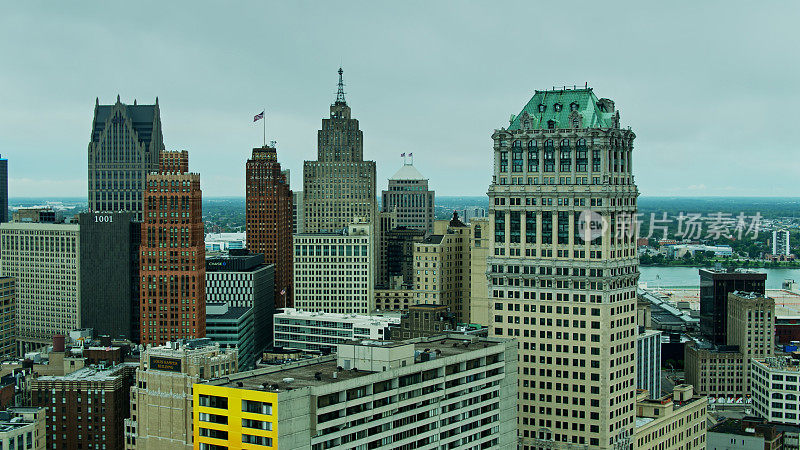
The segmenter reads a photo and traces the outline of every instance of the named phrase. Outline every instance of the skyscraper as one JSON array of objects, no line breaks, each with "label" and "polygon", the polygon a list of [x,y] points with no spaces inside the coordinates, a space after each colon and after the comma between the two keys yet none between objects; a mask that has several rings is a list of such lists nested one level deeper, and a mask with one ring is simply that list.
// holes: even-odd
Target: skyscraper
[{"label": "skyscraper", "polygon": [[344,229],[357,218],[367,218],[370,223],[375,223],[376,205],[376,167],[374,161],[363,161],[363,136],[357,119],[351,118],[351,108],[346,104],[341,67],[336,101],[330,106],[330,118],[322,119],[322,129],[318,131],[318,156],[316,161],[305,161],[303,175],[303,199],[305,219],[304,233],[331,232]]},{"label": "skyscraper", "polygon": [[138,221],[142,221],[144,184],[148,174],[158,170],[159,154],[164,148],[158,99],[154,105],[122,104],[118,95],[115,105],[99,105],[99,98],[96,102],[91,136],[88,148],[88,205],[90,211],[134,212]]},{"label": "skyscraper", "polygon": [[246,162],[246,225],[247,247],[252,253],[260,253],[264,255],[264,263],[275,265],[274,299],[276,308],[289,307],[293,306],[293,286],[292,195],[287,178],[288,171],[282,172],[275,147],[266,146],[253,149],[251,158]]},{"label": "skyscraper", "polygon": [[491,227],[487,271],[491,336],[517,338],[520,350],[518,423],[522,449],[559,446],[604,449],[630,447],[634,429],[636,382],[636,291],[638,268],[634,230],[629,225],[636,212],[637,189],[632,174],[633,131],[620,127],[619,115],[610,99],[597,99],[591,88],[538,91],[508,126],[493,132],[494,175],[488,193],[490,200],[489,223]]},{"label": "skyscraper", "polygon": [[759,295],[765,295],[765,285],[767,274],[754,272],[740,271],[721,271],[706,269],[700,269],[700,330],[712,343],[725,346],[727,342],[728,294],[738,291],[747,292],[752,292]]},{"label": "skyscraper", "polygon": [[158,173],[147,175],[144,199],[144,222],[142,226],[140,254],[140,338],[142,344],[162,344],[173,339],[205,337],[205,253],[200,182],[200,174],[188,173],[188,152],[162,152]]},{"label": "skyscraper", "polygon": [[101,213],[79,213],[78,220],[80,227],[80,314],[82,327],[94,329],[96,335],[107,335],[113,338],[124,338],[138,342],[140,305],[139,300],[139,247],[141,239],[141,224],[135,221],[135,214],[130,212],[118,213],[105,212]]},{"label": "skyscraper", "polygon": [[0,158],[0,223],[4,222],[8,222],[10,218],[8,212],[8,162],[7,158]]},{"label": "skyscraper", "polygon": [[435,193],[428,186],[428,181],[413,165],[413,161],[410,163],[404,159],[404,165],[388,180],[388,190],[382,191],[382,211],[393,211],[397,213],[396,226],[422,229],[433,234],[435,216],[434,207]]}]

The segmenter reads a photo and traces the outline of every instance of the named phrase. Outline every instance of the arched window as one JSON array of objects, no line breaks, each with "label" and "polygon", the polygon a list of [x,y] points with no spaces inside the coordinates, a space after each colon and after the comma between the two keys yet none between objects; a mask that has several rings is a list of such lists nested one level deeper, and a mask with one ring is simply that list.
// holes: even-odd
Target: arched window
[{"label": "arched window", "polygon": [[530,149],[535,149],[537,148],[537,144],[536,140],[532,140],[528,142],[528,148],[530,152]]},{"label": "arched window", "polygon": [[563,139],[560,143],[560,148],[569,147],[569,139]]},{"label": "arched window", "polygon": [[580,122],[578,118],[574,118],[572,122],[574,128],[579,128]]},{"label": "arched window", "polygon": [[579,106],[578,103],[574,102],[570,104],[570,110],[573,111],[577,111]]},{"label": "arched window", "polygon": [[546,123],[548,124],[548,129],[555,129],[555,122],[556,121],[550,120]]},{"label": "arched window", "polygon": [[519,140],[515,140],[512,145],[513,148],[521,148],[521,141]]}]

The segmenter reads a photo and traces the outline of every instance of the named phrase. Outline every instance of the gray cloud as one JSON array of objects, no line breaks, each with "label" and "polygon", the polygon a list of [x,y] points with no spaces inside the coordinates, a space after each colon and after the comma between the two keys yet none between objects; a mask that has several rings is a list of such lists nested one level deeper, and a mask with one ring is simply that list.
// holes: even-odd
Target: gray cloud
[{"label": "gray cloud", "polygon": [[798,91],[792,86],[800,73],[796,51],[800,5],[795,3],[693,2],[581,2],[540,4],[532,2],[289,2],[262,4],[145,1],[134,4],[29,2],[5,9],[0,21],[0,153],[9,158],[12,196],[85,195],[86,154],[95,96],[110,104],[119,92],[124,101],[150,102],[159,97],[167,147],[190,150],[191,169],[202,174],[204,196],[244,195],[244,162],[253,147],[261,144],[261,127],[252,123],[252,116],[267,107],[268,139],[278,140],[279,159],[292,171],[293,188],[300,189],[302,161],[316,156],[316,132],[334,96],[337,66],[344,65],[347,97],[365,135],[365,157],[378,161],[379,191],[401,163],[399,153],[414,152],[417,166],[441,195],[484,194],[491,177],[491,133],[521,109],[535,89],[589,82],[599,96],[615,99],[624,124],[637,131],[635,175],[643,195],[796,195],[800,183],[793,130],[798,121]]}]

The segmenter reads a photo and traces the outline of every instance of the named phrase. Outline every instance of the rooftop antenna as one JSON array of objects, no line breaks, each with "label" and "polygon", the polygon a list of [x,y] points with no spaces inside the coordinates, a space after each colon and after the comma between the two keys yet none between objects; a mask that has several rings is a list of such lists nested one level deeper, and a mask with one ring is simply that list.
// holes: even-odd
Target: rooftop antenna
[{"label": "rooftop antenna", "polygon": [[343,78],[343,71],[341,66],[338,71],[339,77],[338,88],[337,92],[336,103],[346,104],[345,97]]}]

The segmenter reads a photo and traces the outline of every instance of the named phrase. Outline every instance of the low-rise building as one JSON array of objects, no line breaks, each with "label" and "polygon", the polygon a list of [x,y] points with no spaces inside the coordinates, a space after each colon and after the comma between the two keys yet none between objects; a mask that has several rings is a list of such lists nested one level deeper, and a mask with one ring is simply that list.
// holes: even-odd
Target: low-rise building
[{"label": "low-rise building", "polygon": [[398,342],[355,342],[338,346],[337,354],[238,374],[194,386],[194,436],[200,449],[241,448],[243,443],[289,449],[432,448],[464,449],[483,448],[513,449],[517,448],[516,405],[517,361],[516,344],[513,340],[466,338],[460,335],[454,338],[445,337]]},{"label": "low-rise building", "polygon": [[413,289],[400,287],[396,289],[374,289],[375,307],[375,311],[407,311],[409,307],[420,303],[420,300]]},{"label": "low-rise building", "polygon": [[636,449],[641,450],[679,450],[706,449],[706,429],[708,397],[695,395],[691,385],[677,385],[674,389],[672,394],[656,398],[649,398],[646,392],[640,390],[636,405],[637,409],[635,435]]},{"label": "low-rise building", "polygon": [[[124,421],[130,414],[130,388],[133,384],[135,365],[125,363],[104,370],[88,366],[64,376],[41,376],[31,381],[31,397],[33,405],[46,408],[48,446],[58,449],[77,449],[84,445],[88,448],[102,448],[103,444],[108,449],[124,449]],[[90,443],[95,447],[87,447]]]},{"label": "low-rise building", "polygon": [[752,392],[752,400],[754,413],[768,421],[787,424],[800,425],[800,372],[800,361],[789,357],[769,357],[771,358],[757,359],[753,360],[751,368]]},{"label": "low-rise building", "polygon": [[275,347],[284,348],[294,348],[309,351],[325,351],[329,352],[335,350],[336,345],[355,339],[385,340],[389,334],[389,327],[400,323],[399,315],[389,316],[323,313],[319,312],[308,312],[290,308],[284,308],[274,316],[274,325]]},{"label": "low-rise building", "polygon": [[192,385],[207,379],[225,376],[238,372],[237,349],[224,349],[206,338],[181,342],[170,342],[162,346],[149,346],[142,351],[136,374],[136,383],[130,390],[130,419],[125,419],[125,449],[132,450],[193,449],[192,420]]},{"label": "low-rise building", "polygon": [[456,330],[457,324],[455,316],[446,305],[423,304],[411,306],[401,317],[399,324],[391,327],[391,339],[407,339],[437,335]]},{"label": "low-rise building", "polygon": [[769,424],[762,419],[754,417],[747,417],[740,419],[728,418],[710,427],[707,433],[707,449],[720,450],[782,450],[782,434],[775,425]]},{"label": "low-rise building", "polygon": [[41,407],[12,407],[0,412],[0,449],[17,450],[17,449],[34,450],[46,450],[46,417],[45,408]]}]

